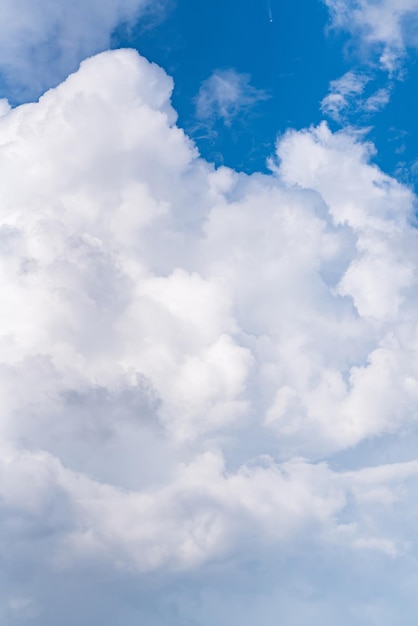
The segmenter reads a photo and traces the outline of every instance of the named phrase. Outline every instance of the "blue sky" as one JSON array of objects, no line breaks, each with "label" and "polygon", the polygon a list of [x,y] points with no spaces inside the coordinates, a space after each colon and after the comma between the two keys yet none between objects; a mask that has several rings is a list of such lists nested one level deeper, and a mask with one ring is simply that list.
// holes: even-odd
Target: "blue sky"
[{"label": "blue sky", "polygon": [[[302,128],[321,121],[319,103],[326,92],[331,79],[343,73],[346,66],[341,49],[341,37],[324,35],[329,20],[326,8],[322,3],[301,1],[290,3],[281,3],[273,0],[270,4],[273,23],[269,18],[269,3],[246,0],[238,5],[234,0],[192,3],[181,0],[172,6],[165,20],[154,29],[139,26],[133,32],[119,31],[113,36],[113,46],[130,45],[165,68],[175,79],[173,102],[179,114],[179,122],[196,140],[203,155],[218,162],[250,172],[256,170],[264,171],[267,157],[274,151],[275,136],[289,128]],[[250,75],[251,85],[265,92],[266,99],[254,103],[252,108],[236,115],[227,129],[221,119],[210,120],[216,133],[205,138],[205,127],[196,128],[195,101],[201,85],[216,70],[231,70]]]},{"label": "blue sky", "polygon": [[7,0],[0,5],[0,403],[0,622],[5,624],[117,626],[306,626],[413,626],[416,622],[418,496],[418,250],[415,188],[418,171],[416,101],[418,0],[351,0],[297,1],[75,0]]},{"label": "blue sky", "polygon": [[[170,4],[164,19],[153,28],[140,23],[135,28],[117,28],[112,39],[112,46],[132,46],[167,70],[175,79],[173,102],[179,114],[179,122],[195,140],[204,157],[248,172],[265,171],[266,161],[274,149],[275,137],[289,128],[301,129],[320,122],[324,117],[320,105],[327,92],[331,82],[352,69],[369,77],[366,93],[370,94],[389,85],[394,90],[384,110],[361,113],[351,110],[345,122],[368,130],[368,137],[377,147],[376,161],[387,173],[395,173],[409,184],[415,184],[415,178],[409,169],[416,159],[417,127],[414,104],[416,77],[415,53],[412,53],[402,69],[402,76],[391,79],[386,72],[381,70],[370,53],[355,47],[345,32],[332,27],[329,12],[323,2],[302,0],[291,2],[245,0],[238,6],[234,0],[195,3],[179,0]],[[266,98],[254,103],[252,109],[239,112],[226,129],[222,119],[211,120],[213,133],[206,133],[196,119],[195,99],[202,83],[216,70],[230,70],[249,75],[253,86],[265,92]],[[331,119],[331,126],[336,129],[342,126]]]}]

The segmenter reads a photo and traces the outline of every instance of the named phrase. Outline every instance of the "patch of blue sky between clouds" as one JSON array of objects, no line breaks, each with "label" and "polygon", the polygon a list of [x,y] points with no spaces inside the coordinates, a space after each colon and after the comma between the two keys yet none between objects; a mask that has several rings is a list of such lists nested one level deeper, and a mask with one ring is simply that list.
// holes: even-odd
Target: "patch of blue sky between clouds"
[{"label": "patch of blue sky between clouds", "polygon": [[[289,128],[300,129],[320,122],[325,115],[334,129],[347,125],[368,129],[370,140],[376,144],[375,161],[388,172],[398,174],[404,182],[413,183],[413,165],[416,160],[415,148],[418,128],[412,105],[416,72],[413,60],[406,52],[413,43],[411,24],[416,11],[414,0],[409,0],[397,8],[390,1],[377,3],[296,0],[291,2],[245,0],[238,5],[234,0],[190,3],[178,0],[158,29],[120,29],[114,33],[113,46],[132,45],[167,69],[176,82],[173,100],[181,124],[195,140],[202,154],[216,163],[229,165],[248,172],[267,171],[266,162],[274,150],[274,137]],[[255,104],[249,123],[244,116],[235,115],[228,126],[204,131],[196,118],[195,101],[208,78],[219,69],[230,69],[240,75],[251,75],[251,85],[270,95],[269,99]],[[363,86],[361,92],[350,92],[349,77]],[[374,10],[378,26],[374,25]]]},{"label": "patch of blue sky between clouds", "polygon": [[[126,45],[137,47],[140,52],[165,68],[174,77],[173,103],[179,114],[179,123],[195,139],[202,154],[216,163],[232,166],[250,173],[256,170],[267,172],[266,160],[274,151],[275,137],[290,127],[301,128],[321,122],[320,102],[327,93],[329,82],[349,69],[340,53],[342,34],[326,36],[324,32],[329,18],[324,3],[299,0],[291,2],[244,0],[238,4],[235,0],[214,0],[210,3],[179,0],[156,30],[144,30],[139,23],[137,30],[120,28],[114,35],[113,43],[115,47]],[[235,115],[229,127],[208,137],[197,124],[195,102],[202,87],[213,72],[231,70],[238,75],[249,75],[251,85],[259,91],[268,94],[269,98],[257,101],[247,117]]]}]

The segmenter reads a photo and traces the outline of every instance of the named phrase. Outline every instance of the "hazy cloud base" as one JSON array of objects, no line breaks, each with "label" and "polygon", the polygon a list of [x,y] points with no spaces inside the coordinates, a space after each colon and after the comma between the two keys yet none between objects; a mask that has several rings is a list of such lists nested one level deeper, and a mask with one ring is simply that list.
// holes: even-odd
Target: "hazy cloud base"
[{"label": "hazy cloud base", "polygon": [[[256,623],[325,623],[394,624],[390,600],[375,591],[390,585],[392,572],[402,582],[395,592],[406,606],[411,593],[407,580],[414,563],[418,462],[402,442],[416,440],[416,410],[418,393],[417,238],[414,221],[415,199],[410,191],[369,163],[373,147],[347,133],[332,134],[326,126],[286,134],[278,142],[271,175],[245,175],[206,163],[177,124],[170,102],[172,82],[161,69],[129,50],[104,53],[83,63],[80,70],[35,103],[21,106],[0,117],[0,209],[1,447],[0,478],[2,571],[1,614],[5,623],[62,624],[171,624]],[[340,590],[353,583],[352,598]],[[399,454],[388,456],[387,440]],[[369,444],[372,463],[363,457]],[[371,562],[376,582],[368,577]]]}]

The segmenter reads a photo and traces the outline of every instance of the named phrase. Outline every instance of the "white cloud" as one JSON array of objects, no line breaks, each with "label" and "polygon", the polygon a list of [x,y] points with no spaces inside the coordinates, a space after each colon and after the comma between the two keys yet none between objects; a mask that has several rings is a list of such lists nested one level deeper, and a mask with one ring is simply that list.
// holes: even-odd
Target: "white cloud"
[{"label": "white cloud", "polygon": [[418,43],[416,32],[416,26],[418,15],[418,0],[324,0],[331,12],[333,24],[337,27],[347,30],[361,39],[363,47],[370,51],[378,53],[381,66],[392,73],[399,68],[399,63],[402,59],[408,47],[416,47]]},{"label": "white cloud", "polygon": [[37,97],[46,88],[58,83],[70,72],[75,70],[82,59],[92,54],[108,48],[112,31],[122,22],[132,23],[147,10],[161,10],[162,1],[136,0],[73,0],[69,2],[42,0],[21,0],[17,3],[13,0],[3,0],[0,6],[0,70],[9,86],[8,94],[12,88],[18,97]]},{"label": "white cloud", "polygon": [[363,74],[360,74],[350,71],[337,80],[331,81],[330,86],[330,93],[322,100],[321,107],[323,113],[340,122],[343,113],[352,105],[352,100],[357,99],[361,96],[368,81],[368,77]]},{"label": "white cloud", "polygon": [[390,97],[390,89],[386,87],[379,89],[373,94],[366,99],[363,105],[364,110],[368,112],[377,112],[381,110],[388,104]]},{"label": "white cloud", "polygon": [[[401,560],[416,550],[404,540],[408,524],[415,523],[417,461],[377,462],[372,469],[359,460],[340,470],[334,456],[389,437],[395,443],[404,432],[414,436],[418,388],[417,301],[417,236],[414,224],[415,199],[410,191],[369,163],[373,148],[349,132],[332,134],[326,126],[285,134],[277,144],[277,162],[271,175],[245,175],[206,163],[177,124],[170,102],[172,82],[161,69],[125,49],[89,59],[59,87],[46,93],[39,102],[8,111],[0,118],[0,324],[1,540],[5,582],[0,593],[0,613],[5,621],[30,618],[34,624],[54,625],[72,600],[77,617],[86,606],[96,621],[134,624],[145,614],[147,624],[186,623],[196,604],[167,619],[164,608],[142,608],[125,619],[127,588],[147,606],[147,575],[163,587],[174,576],[198,586],[187,571],[222,580],[222,571],[233,571],[238,584],[248,561],[276,569],[305,553],[330,560],[335,551]],[[106,577],[117,607],[109,605],[109,588],[100,601],[90,592],[93,581],[102,586]],[[322,611],[312,598],[288,588],[306,599],[297,611]]]},{"label": "white cloud", "polygon": [[364,113],[375,113],[383,109],[389,101],[390,97],[390,86],[380,88],[370,95],[366,96],[364,92],[367,85],[371,80],[370,76],[350,70],[337,80],[331,81],[328,95],[321,101],[321,109],[324,114],[334,120],[340,123],[347,123],[348,119],[354,114],[358,115]]},{"label": "white cloud", "polygon": [[196,98],[196,116],[201,120],[210,123],[217,119],[222,119],[225,125],[229,126],[237,115],[241,115],[252,108],[256,103],[267,98],[267,94],[262,90],[257,89],[250,84],[250,75],[241,73],[233,69],[226,70],[215,70],[210,77],[203,82]]}]

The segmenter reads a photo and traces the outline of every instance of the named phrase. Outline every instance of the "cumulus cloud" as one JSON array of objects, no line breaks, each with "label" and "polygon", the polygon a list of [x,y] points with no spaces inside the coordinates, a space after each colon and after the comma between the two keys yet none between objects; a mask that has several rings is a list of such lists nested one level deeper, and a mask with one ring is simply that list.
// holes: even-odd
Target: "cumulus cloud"
[{"label": "cumulus cloud", "polygon": [[335,26],[349,31],[356,37],[360,37],[363,44],[367,50],[378,54],[380,63],[382,67],[392,73],[399,68],[399,63],[403,58],[408,47],[416,47],[418,42],[416,34],[416,26],[418,15],[418,0],[380,0],[376,1],[370,0],[324,0],[331,12],[332,20]]},{"label": "cumulus cloud", "polygon": [[257,89],[251,85],[249,74],[240,73],[233,69],[226,70],[215,70],[210,77],[203,82],[196,98],[196,114],[197,118],[208,123],[213,123],[214,120],[221,119],[226,126],[230,125],[235,117],[249,111],[255,104],[261,100],[265,100],[268,96],[263,90]]},{"label": "cumulus cloud", "polygon": [[[0,240],[1,416],[0,482],[3,568],[0,610],[5,621],[31,619],[34,624],[74,623],[84,606],[93,623],[137,623],[141,614],[148,624],[207,623],[193,613],[204,598],[178,609],[148,605],[147,585],[168,585],[174,598],[182,597],[172,578],[200,587],[195,572],[219,579],[232,570],[238,582],[246,567],[278,568],[277,563],[320,553],[326,561],[336,551],[402,560],[416,549],[403,538],[417,516],[408,503],[416,497],[418,465],[415,459],[378,457],[372,468],[360,459],[336,462],[367,443],[414,435],[418,391],[417,288],[418,247],[414,220],[415,196],[369,162],[374,148],[349,132],[331,133],[326,124],[303,131],[289,131],[279,140],[270,175],[246,175],[207,163],[179,127],[170,100],[172,82],[163,70],[128,50],[102,53],[82,63],[80,70],[35,103],[4,111],[0,121]],[[66,622],[70,587],[80,601]],[[305,593],[307,613],[323,610]],[[109,607],[109,587],[119,600]],[[106,587],[103,601],[93,595]]]},{"label": "cumulus cloud", "polygon": [[8,84],[8,94],[12,89],[17,99],[37,97],[47,88],[63,80],[70,72],[75,70],[82,59],[109,47],[112,31],[121,23],[132,23],[147,10],[162,10],[163,2],[158,0],[151,3],[147,0],[109,0],[105,2],[98,0],[73,0],[69,2],[42,0],[4,0],[0,7],[0,70],[3,80]]}]

